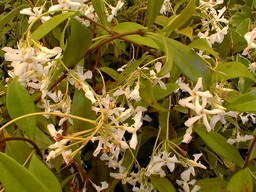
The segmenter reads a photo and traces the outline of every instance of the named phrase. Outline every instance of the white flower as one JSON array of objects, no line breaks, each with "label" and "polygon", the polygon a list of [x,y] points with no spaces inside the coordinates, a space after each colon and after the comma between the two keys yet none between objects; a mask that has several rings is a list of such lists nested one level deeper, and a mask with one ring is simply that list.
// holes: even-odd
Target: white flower
[{"label": "white flower", "polygon": [[56,131],[55,126],[53,124],[49,124],[48,126],[47,124],[47,128],[50,134],[54,139],[54,140],[59,141],[62,139],[62,134],[63,130],[61,129],[58,131]]},{"label": "white flower", "polygon": [[[30,24],[31,23],[39,17],[41,16],[44,8],[42,7],[34,7],[33,9],[31,8],[26,8],[21,10],[20,13],[20,14],[29,15],[29,19],[28,23]],[[52,18],[49,16],[44,16],[39,19],[43,22],[41,23],[43,23],[48,20]]]},{"label": "white flower", "polygon": [[256,74],[256,62],[250,64],[249,65],[248,69],[255,74]]},{"label": "white flower", "polygon": [[55,143],[49,146],[50,149],[56,149],[52,151],[51,151],[47,157],[46,161],[50,161],[48,160],[56,158],[59,155],[61,154],[66,164],[69,164],[71,161],[72,160],[70,154],[71,156],[72,150],[70,149],[66,149],[65,146],[69,141],[69,139],[62,139],[62,140],[58,142],[58,141]]},{"label": "white flower", "polygon": [[162,89],[166,89],[166,87],[165,83],[160,80],[164,78],[168,78],[170,77],[170,73],[168,73],[165,75],[161,77],[159,77],[158,78],[157,73],[159,73],[162,67],[162,63],[161,62],[157,62],[155,65],[155,72],[154,70],[150,70],[150,76],[152,80],[153,78],[154,85],[159,84]]},{"label": "white flower", "polygon": [[82,5],[83,7],[83,4],[84,0],[58,0],[58,4],[54,5],[49,8],[49,11],[55,11],[61,9],[67,9],[78,10]]},{"label": "white flower", "polygon": [[211,98],[212,96],[212,94],[208,91],[204,91],[206,92],[199,91],[199,89],[203,89],[202,78],[203,77],[199,77],[197,82],[194,88],[191,90],[188,85],[180,81],[178,84],[179,85],[181,90],[188,92],[190,95],[190,96],[184,99],[179,100],[179,104],[184,107],[188,107],[190,104],[190,102],[195,102],[197,98],[199,103],[199,99],[200,95],[203,99],[207,98]]},{"label": "white flower", "polygon": [[116,6],[117,7],[114,7],[110,6],[111,10],[111,14],[107,17],[107,21],[110,22],[111,22],[115,15],[116,17],[117,13],[117,12],[120,8],[121,10],[121,7],[125,4],[119,0]]},{"label": "white flower", "polygon": [[[194,179],[190,181],[189,182],[180,180],[176,180],[176,183],[183,188],[184,192],[196,192],[200,190],[201,188],[200,186],[196,185],[195,186],[196,180]],[[190,191],[190,187],[188,186],[192,186],[194,185],[193,189]]]},{"label": "white flower", "polygon": [[191,173],[194,177],[195,175],[195,171],[194,167],[197,167],[205,169],[207,168],[199,162],[197,162],[202,155],[202,153],[198,154],[194,154],[193,157],[194,155],[194,160],[189,160],[191,159],[186,160],[185,164],[183,165],[189,168],[188,169],[181,173],[181,179],[186,182],[190,180],[190,175]]},{"label": "white flower", "polygon": [[166,153],[165,151],[163,152],[162,152],[157,155],[153,156],[147,168],[147,170],[145,174],[147,176],[149,176],[153,174],[157,174],[161,176],[159,177],[165,177],[166,175],[165,171],[162,168],[162,167],[167,166],[170,172],[173,172],[175,167],[175,163],[180,163],[180,162],[174,154],[171,158],[170,155],[170,153]]},{"label": "white flower", "polygon": [[236,139],[228,139],[227,142],[228,143],[232,145],[233,144],[239,142],[245,142],[249,140],[252,140],[254,137],[252,135],[248,135],[240,136],[240,135],[238,132]]},{"label": "white flower", "polygon": [[[185,123],[185,124],[187,127],[191,127],[195,122],[202,118],[203,119],[203,123],[205,126],[208,132],[209,132],[214,128],[210,126],[207,115],[218,114],[223,113],[223,110],[217,109],[208,110],[204,108],[207,105],[201,105],[203,106],[198,106],[198,108],[195,107],[193,110],[195,110],[197,114],[197,115],[188,119]],[[192,105],[190,108],[192,109]]]},{"label": "white flower", "polygon": [[200,0],[200,4],[202,5],[206,5],[211,7],[216,5],[223,4],[224,0],[210,0],[206,1]]},{"label": "white flower", "polygon": [[130,87],[127,86],[126,88],[122,88],[115,91],[113,94],[114,97],[122,95],[125,95],[126,98],[130,100],[140,101],[141,99],[139,91],[140,85],[139,81],[138,81],[135,86],[133,90],[131,92]]},{"label": "white flower", "polygon": [[255,124],[256,122],[256,115],[253,113],[248,113],[245,115],[244,116],[242,112],[239,116],[241,119],[243,124],[247,123],[249,120],[249,116],[252,120],[253,124]]},{"label": "white flower", "polygon": [[213,47],[212,46],[215,42],[220,43],[224,40],[224,36],[228,33],[228,26],[225,26],[225,27],[219,30],[215,33],[214,33],[209,36],[209,32],[207,31],[204,33],[200,32],[198,33],[198,37],[206,39],[209,45],[209,46]]},{"label": "white flower", "polygon": [[231,111],[227,112],[222,111],[224,112],[218,114],[211,117],[210,123],[210,127],[214,128],[217,122],[220,121],[223,123],[221,124],[226,124],[225,116],[236,117],[237,117],[238,113],[238,112]]},{"label": "white flower", "polygon": [[192,135],[191,137],[193,130],[192,129],[192,125],[191,127],[188,127],[184,136],[183,137],[182,143],[189,143],[192,139]]},{"label": "white flower", "polygon": [[244,36],[244,37],[246,40],[248,45],[244,50],[242,54],[243,55],[249,55],[251,49],[254,48],[255,50],[256,46],[255,40],[256,38],[256,28],[254,28],[251,32],[247,32]]},{"label": "white flower", "polygon": [[89,99],[89,101],[90,99],[92,103],[95,103],[97,101],[94,96],[93,92],[92,92],[87,84],[83,83],[82,82],[81,88],[82,86],[82,89],[85,93],[85,97]]},{"label": "white flower", "polygon": [[160,14],[162,14],[166,15],[168,13],[166,12],[170,12],[172,10],[172,6],[171,8],[172,4],[170,0],[164,0],[163,4],[160,10]]},{"label": "white flower", "polygon": [[107,182],[105,181],[101,182],[101,186],[98,186],[91,181],[91,183],[96,190],[98,192],[100,192],[108,188],[109,186]]},{"label": "white flower", "polygon": [[132,118],[135,122],[132,126],[132,137],[129,143],[131,148],[135,149],[137,145],[138,142],[137,137],[137,130],[141,127],[143,123],[142,122],[142,111],[140,111]]}]

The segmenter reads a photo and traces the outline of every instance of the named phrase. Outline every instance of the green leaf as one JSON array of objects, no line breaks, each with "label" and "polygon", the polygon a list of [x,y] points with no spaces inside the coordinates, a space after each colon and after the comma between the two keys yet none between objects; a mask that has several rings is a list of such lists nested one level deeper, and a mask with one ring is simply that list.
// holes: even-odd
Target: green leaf
[{"label": "green leaf", "polygon": [[[3,16],[0,21],[0,29],[2,29],[7,23],[11,22],[12,19],[19,14],[19,11],[27,7],[26,5],[22,5],[18,7],[9,12],[8,14]],[[2,33],[1,35],[3,35]]]},{"label": "green leaf", "polygon": [[213,79],[214,77],[216,81],[218,81],[232,79],[240,77],[243,77],[248,78],[254,81],[255,81],[255,79],[253,75],[248,69],[246,66],[241,63],[235,62],[228,62],[226,63],[222,63],[218,65],[215,69],[215,73],[213,75]]},{"label": "green leaf", "polygon": [[250,25],[251,21],[249,17],[248,19],[246,19],[241,23],[238,25],[236,30],[239,34],[244,36],[246,32],[247,33],[248,32],[250,28]]},{"label": "green leaf", "polygon": [[107,20],[106,14],[105,11],[106,10],[105,5],[103,0],[92,0],[92,4],[102,24],[104,24],[106,26],[110,26],[110,24]]},{"label": "green leaf", "polygon": [[57,26],[64,21],[73,15],[74,15],[74,12],[67,12],[65,13],[64,13],[57,15],[53,17],[52,18],[41,25],[31,34],[33,35],[31,35],[34,40],[37,41],[39,40],[46,35],[51,31]]},{"label": "green leaf", "polygon": [[253,190],[253,180],[249,169],[247,168],[246,168],[239,171],[234,175],[232,177],[228,183],[226,191],[229,192],[252,192]]},{"label": "green leaf", "polygon": [[195,4],[196,0],[190,0],[190,1],[186,7],[181,14],[178,15],[171,19],[166,25],[163,29],[163,31],[170,31],[176,29],[178,29],[184,25],[191,17],[194,13],[196,9],[196,8]]},{"label": "green leaf", "polygon": [[173,66],[173,60],[172,51],[168,45],[165,37],[163,35],[162,37],[162,41],[155,40],[155,42],[161,49],[165,54],[166,56],[165,63],[161,69],[157,74],[158,77],[161,77],[165,75],[170,72]]},{"label": "green leaf", "polygon": [[[91,109],[92,105],[92,103],[89,99],[85,97],[85,94],[83,90],[82,89],[78,90],[76,88],[74,95],[73,101],[71,114],[89,119],[94,120],[96,119],[96,113]],[[86,122],[85,122],[75,119],[73,119],[73,132],[76,132],[92,128],[95,126],[90,123]]]},{"label": "green leaf", "polygon": [[230,103],[228,104],[230,105],[226,106],[227,110],[231,111],[248,112],[256,112],[256,107],[255,109],[256,103],[256,91],[255,89],[247,93],[240,96],[236,99]]},{"label": "green leaf", "polygon": [[0,177],[0,181],[4,187],[6,191],[7,192],[28,192],[32,191],[41,192],[50,192],[45,185],[30,172],[27,169],[5,154],[1,152],[0,153],[0,168],[1,172]]},{"label": "green leaf", "polygon": [[[194,82],[196,83],[199,77],[202,77],[206,88],[209,87],[211,80],[211,74],[212,74],[210,70],[207,66],[207,63],[199,56],[187,46],[179,42],[165,37],[166,42],[169,47],[171,52],[172,52],[174,64],[177,65],[181,72]],[[162,49],[164,46],[163,38],[161,34],[158,34],[148,33],[144,36],[148,37],[156,42],[159,48]]]},{"label": "green leaf", "polygon": [[227,143],[227,139],[218,133],[211,131],[213,132],[205,133],[207,132],[199,129],[195,129],[195,131],[201,138],[205,143],[205,144],[218,154],[220,156],[227,160],[232,162],[240,167],[243,167],[244,165],[244,161],[241,156],[237,150],[234,146]]},{"label": "green leaf", "polygon": [[170,180],[166,179],[168,178],[157,176],[152,175],[151,174],[150,179],[155,188],[156,189],[160,192],[174,192],[176,191]]},{"label": "green leaf", "polygon": [[62,192],[61,186],[57,178],[56,177],[42,161],[38,158],[36,154],[33,154],[33,155],[30,162],[29,167],[29,171],[35,175],[38,179],[39,180],[46,186],[50,192]]},{"label": "green leaf", "polygon": [[88,50],[92,42],[92,32],[75,18],[72,18],[71,21],[71,34],[68,40],[66,49],[64,52],[63,57],[63,61],[65,65],[69,68],[74,68],[77,63],[84,57]]},{"label": "green leaf", "polygon": [[199,191],[197,192],[226,192],[226,186],[228,182],[224,180],[220,179],[222,178],[214,177],[216,178],[210,178],[202,179],[198,181],[197,181],[196,185],[199,185],[201,187]]},{"label": "green leaf", "polygon": [[40,149],[47,149],[49,145],[52,145],[53,143],[53,141],[39,128],[37,128],[36,131],[35,139],[35,143],[37,144]]},{"label": "green leaf", "polygon": [[191,48],[198,49],[198,50],[202,50],[209,53],[215,57],[219,59],[220,58],[217,52],[214,51],[209,45],[205,39],[199,38],[200,39],[196,39],[191,42],[188,46]]},{"label": "green leaf", "polygon": [[140,88],[140,94],[141,98],[145,101],[151,106],[156,109],[160,110],[161,111],[167,111],[169,110],[162,107],[162,106],[158,104],[154,96],[153,89],[153,88],[150,81],[148,80],[146,80],[142,82]]},{"label": "green leaf", "polygon": [[103,72],[107,74],[116,81],[118,81],[119,77],[119,73],[115,70],[113,68],[107,67],[100,67],[99,69]]},{"label": "green leaf", "polygon": [[137,23],[131,22],[122,22],[124,23],[120,23],[113,27],[112,26],[112,30],[113,30],[117,33],[125,33],[131,31],[142,29],[143,31],[143,29],[147,29],[147,28]]},{"label": "green leaf", "polygon": [[147,27],[151,27],[153,25],[156,18],[159,15],[160,11],[160,10],[163,4],[164,0],[148,0],[147,11],[148,15],[147,16]]},{"label": "green leaf", "polygon": [[27,142],[21,141],[17,141],[13,140],[15,141],[8,141],[7,144],[5,153],[14,159],[21,164],[22,164],[26,161],[30,154],[32,150],[30,149],[26,143]]},{"label": "green leaf", "polygon": [[179,88],[178,84],[174,83],[167,83],[166,85],[165,83],[166,89],[163,89],[159,86],[161,85],[158,85],[154,86],[153,91],[154,96],[157,101],[164,98],[169,95],[173,92]]},{"label": "green leaf", "polygon": [[[7,94],[6,103],[7,109],[12,119],[16,118],[20,116],[28,114],[35,113],[35,106],[31,96],[29,94],[27,90],[22,86],[20,84],[18,81],[18,78],[15,78],[10,85],[7,90]],[[36,123],[36,119],[33,115],[32,117],[27,117],[22,119],[15,122],[23,132],[27,135],[29,139],[33,140],[35,139]]]}]

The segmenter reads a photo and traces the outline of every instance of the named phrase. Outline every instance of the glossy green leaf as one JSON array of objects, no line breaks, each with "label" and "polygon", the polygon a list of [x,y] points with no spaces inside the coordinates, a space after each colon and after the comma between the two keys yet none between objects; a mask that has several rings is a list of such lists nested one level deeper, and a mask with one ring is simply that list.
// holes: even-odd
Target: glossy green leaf
[{"label": "glossy green leaf", "polygon": [[191,42],[188,46],[191,48],[198,49],[198,50],[202,50],[209,53],[215,57],[218,58],[220,58],[217,52],[214,51],[209,45],[205,39],[201,38],[197,39],[196,39]]},{"label": "glossy green leaf", "polygon": [[226,186],[228,182],[220,178],[216,177],[214,178],[210,178],[202,179],[197,181],[196,185],[199,185],[201,187],[199,191],[197,192],[226,192]]},{"label": "glossy green leaf", "polygon": [[[209,87],[211,81],[211,77],[212,73],[208,67],[206,61],[205,61],[187,46],[177,41],[165,37],[166,42],[169,47],[171,52],[172,52],[174,64],[179,68],[181,72],[194,82],[198,82],[197,81],[199,77],[203,77],[205,88]],[[163,38],[161,34],[157,34],[147,33],[144,37],[148,37],[153,40],[156,41],[159,48],[164,47],[164,45]]]},{"label": "glossy green leaf", "polygon": [[255,79],[253,75],[248,69],[246,66],[241,63],[235,62],[228,62],[226,63],[222,63],[218,65],[215,69],[215,73],[213,74],[213,78],[218,81],[232,79],[240,77],[243,77],[248,78],[254,81],[255,81]]},{"label": "glossy green leaf", "polygon": [[31,35],[34,40],[37,41],[39,40],[46,35],[51,31],[57,26],[64,21],[73,15],[74,15],[74,12],[67,12],[65,13],[64,13],[57,15],[53,17],[52,18],[41,25],[31,34],[33,35]]},{"label": "glossy green leaf", "polygon": [[[11,22],[12,19],[19,14],[20,10],[21,10],[27,7],[26,5],[22,5],[14,9],[7,14],[3,16],[0,20],[0,29],[2,29],[7,23]],[[3,35],[2,33],[1,35]]]},{"label": "glossy green leaf", "polygon": [[225,107],[230,111],[248,112],[256,112],[256,91],[255,89],[247,93],[240,96],[236,99],[230,103],[229,104],[229,105]]},{"label": "glossy green leaf", "polygon": [[176,16],[169,21],[163,29],[163,31],[170,31],[176,29],[178,29],[184,25],[191,17],[194,13],[196,9],[196,8],[195,4],[196,0],[190,0],[187,6],[186,7],[182,12],[182,13]]},{"label": "glossy green leaf", "polygon": [[151,175],[150,177],[150,181],[151,181],[155,188],[156,189],[160,192],[176,192],[176,191],[170,180],[165,177],[163,177]]},{"label": "glossy green leaf", "polygon": [[184,35],[188,37],[189,37],[190,40],[192,40],[194,36],[193,35],[193,28],[191,27],[188,27],[178,30],[175,31],[179,34],[180,34]]},{"label": "glossy green leaf", "polygon": [[[17,117],[35,112],[35,106],[31,96],[30,95],[26,89],[19,83],[17,78],[15,78],[10,85],[7,90],[7,94],[6,103],[7,109],[12,119],[17,118]],[[27,135],[29,139],[33,140],[35,139],[36,123],[36,118],[34,116],[30,117],[24,118],[15,122],[23,132]]]},{"label": "glossy green leaf", "polygon": [[168,45],[166,40],[168,40],[163,36],[162,35],[162,40],[158,41],[159,36],[157,37],[152,37],[157,45],[158,45],[165,54],[166,58],[165,59],[165,63],[161,69],[157,74],[158,77],[161,77],[165,75],[170,72],[173,66],[173,55],[172,51]]},{"label": "glossy green leaf", "polygon": [[[39,128],[36,129],[35,141],[37,145],[40,149],[47,149],[49,145],[52,145],[53,143],[53,141]],[[45,127],[47,127],[46,125]]]},{"label": "glossy green leaf", "polygon": [[35,175],[38,179],[39,180],[46,186],[50,192],[62,192],[61,186],[57,178],[56,177],[44,163],[40,160],[36,154],[33,154],[29,166],[29,171]]},{"label": "glossy green leaf", "polygon": [[107,20],[106,13],[105,14],[106,7],[105,9],[104,1],[102,0],[92,0],[92,4],[102,24],[104,24],[106,26],[110,26],[110,24]]},{"label": "glossy green leaf", "polygon": [[99,69],[103,72],[107,74],[111,77],[116,81],[118,81],[119,77],[119,73],[115,70],[109,67],[100,67]]},{"label": "glossy green leaf", "polygon": [[153,25],[156,18],[160,13],[160,10],[163,4],[164,0],[148,0],[147,11],[147,26],[150,27]]},{"label": "glossy green leaf", "polygon": [[92,42],[92,34],[91,30],[86,27],[76,19],[72,18],[74,19],[71,19],[71,34],[68,40],[66,50],[64,51],[63,58],[63,63],[69,68],[74,68],[77,63],[84,57],[88,50]]},{"label": "glossy green leaf", "polygon": [[[76,89],[74,94],[72,108],[71,114],[89,119],[94,120],[96,119],[96,112],[91,109],[92,105],[92,103],[89,99],[85,97],[85,94],[83,90],[82,89],[78,90]],[[85,122],[75,119],[73,119],[73,132],[76,132],[92,128],[95,126],[91,124],[92,123]]]},{"label": "glossy green leaf", "polygon": [[153,87],[150,81],[148,80],[144,80],[146,81],[143,81],[140,87],[140,90],[139,90],[141,98],[145,101],[151,106],[156,109],[160,110],[161,111],[167,111],[169,110],[162,107],[162,106],[158,104],[154,96],[153,89]]},{"label": "glossy green leaf", "polygon": [[159,86],[161,85],[157,85],[153,87],[153,92],[154,96],[157,101],[164,98],[169,95],[173,92],[179,88],[178,84],[174,83],[167,83],[165,84],[166,88],[167,89],[163,89]]},{"label": "glossy green leaf", "polygon": [[44,184],[30,172],[24,167],[7,155],[1,152],[0,153],[0,168],[1,172],[0,177],[0,181],[4,187],[6,192],[29,192],[33,191],[40,192],[50,192]]},{"label": "glossy green leaf", "polygon": [[116,25],[113,28],[112,26],[112,30],[116,32],[117,33],[125,33],[127,32],[142,29],[140,30],[146,29],[147,29],[147,28],[137,23],[131,22],[122,22],[124,23],[120,23]]},{"label": "glossy green leaf", "polygon": [[[167,137],[167,133],[170,134],[169,126],[168,121],[169,123],[169,117],[170,119],[169,114],[170,112],[159,111],[158,113],[160,114],[158,116],[159,120],[158,118],[159,125],[161,128],[160,138],[162,138],[166,139]],[[161,106],[167,109],[171,108],[170,107],[169,105],[170,105],[169,99],[166,99],[162,104]],[[170,138],[169,136],[168,139]]]},{"label": "glossy green leaf", "polygon": [[234,175],[232,177],[229,181],[226,190],[228,192],[253,192],[253,180],[249,169],[247,168],[246,168],[239,171]]},{"label": "glossy green leaf", "polygon": [[245,35],[245,33],[247,33],[249,31],[251,22],[250,18],[245,19],[242,23],[239,24],[236,30],[240,35]]},{"label": "glossy green leaf", "polygon": [[199,129],[195,129],[195,131],[201,138],[205,143],[205,144],[218,154],[218,155],[227,160],[231,162],[232,162],[240,167],[243,167],[244,165],[244,161],[243,159],[236,148],[228,143],[227,144],[227,139],[218,133],[212,131],[212,132],[207,133],[206,131]]},{"label": "glossy green leaf", "polygon": [[7,144],[6,148],[5,153],[15,160],[21,164],[22,164],[26,161],[30,154],[32,150],[28,146],[26,142],[22,141],[18,141],[12,140],[14,141],[9,141],[5,144]]}]

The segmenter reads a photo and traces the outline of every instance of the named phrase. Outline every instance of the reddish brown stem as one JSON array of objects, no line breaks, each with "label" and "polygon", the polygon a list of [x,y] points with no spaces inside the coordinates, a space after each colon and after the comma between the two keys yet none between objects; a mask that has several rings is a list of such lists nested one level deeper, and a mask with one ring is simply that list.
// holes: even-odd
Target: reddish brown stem
[{"label": "reddish brown stem", "polygon": [[8,137],[6,138],[5,138],[1,140],[0,139],[0,143],[8,141],[18,140],[19,141],[24,141],[30,143],[32,145],[36,152],[40,157],[41,158],[43,159],[43,156],[39,148],[36,143],[31,140],[27,138],[21,137]]},{"label": "reddish brown stem", "polygon": [[254,147],[256,143],[256,135],[255,133],[254,138],[252,142],[252,144],[251,144],[246,157],[245,161],[244,168],[248,167],[251,155]]}]

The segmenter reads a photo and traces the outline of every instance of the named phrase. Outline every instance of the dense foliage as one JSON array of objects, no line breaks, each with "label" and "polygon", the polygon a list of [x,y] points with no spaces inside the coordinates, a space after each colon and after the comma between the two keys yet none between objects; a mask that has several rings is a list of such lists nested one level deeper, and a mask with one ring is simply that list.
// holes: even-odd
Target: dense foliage
[{"label": "dense foliage", "polygon": [[221,191],[238,192],[255,190],[256,172],[255,164],[256,152],[256,134],[254,129],[256,122],[256,61],[256,25],[255,20],[256,0],[104,0],[32,0],[22,1],[6,0],[0,2],[0,43],[2,48],[0,52],[0,125],[0,190],[10,192],[36,191],[43,192],[76,191],[146,191],[172,192],[176,191],[195,192]]}]

